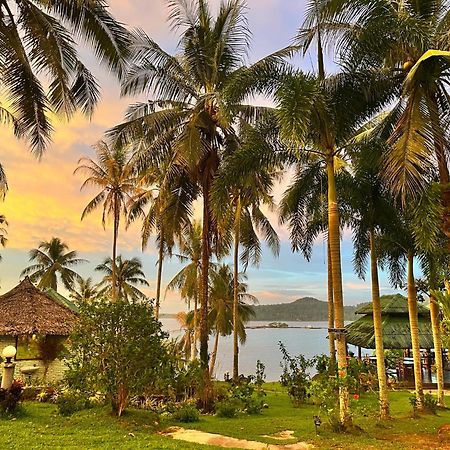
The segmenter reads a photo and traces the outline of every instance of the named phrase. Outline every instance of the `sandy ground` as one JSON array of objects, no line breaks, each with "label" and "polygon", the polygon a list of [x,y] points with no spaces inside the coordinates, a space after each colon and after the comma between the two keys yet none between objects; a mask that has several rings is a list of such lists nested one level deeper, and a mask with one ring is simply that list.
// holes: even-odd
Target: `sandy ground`
[{"label": "sandy ground", "polygon": [[[164,434],[170,436],[174,439],[192,443],[217,446],[225,448],[230,448],[248,450],[305,450],[315,448],[310,444],[300,442],[293,444],[282,445],[268,444],[260,442],[240,439],[195,430],[191,430],[175,427],[167,430]],[[286,431],[275,436],[269,436],[275,439],[283,439],[282,433],[290,440],[292,437],[292,432]]]}]

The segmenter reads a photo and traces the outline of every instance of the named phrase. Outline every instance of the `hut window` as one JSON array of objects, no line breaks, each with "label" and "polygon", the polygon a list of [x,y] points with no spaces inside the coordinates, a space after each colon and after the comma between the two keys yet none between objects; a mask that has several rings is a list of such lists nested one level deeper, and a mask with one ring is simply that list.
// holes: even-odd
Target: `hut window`
[{"label": "hut window", "polygon": [[37,338],[36,336],[22,335],[17,337],[17,349],[16,360],[20,360],[39,359],[40,353]]}]

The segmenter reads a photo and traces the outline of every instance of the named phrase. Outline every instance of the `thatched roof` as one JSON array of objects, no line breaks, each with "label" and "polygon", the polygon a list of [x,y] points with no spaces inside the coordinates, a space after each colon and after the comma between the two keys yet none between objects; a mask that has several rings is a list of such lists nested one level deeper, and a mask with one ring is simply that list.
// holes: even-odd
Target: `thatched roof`
[{"label": "thatched roof", "polygon": [[[387,314],[394,315],[392,314],[408,315],[408,306],[407,299],[400,294],[395,295],[383,296],[380,299],[381,307],[381,311],[382,315]],[[372,303],[370,303],[358,308],[355,312],[355,314],[373,314]],[[422,304],[418,303],[418,314],[421,315],[429,316],[430,312],[428,308]]]},{"label": "thatched roof", "polygon": [[21,283],[10,291],[0,297],[0,335],[29,335],[33,334],[54,335],[66,336],[70,334],[78,317],[77,313],[66,304],[53,298],[54,296],[42,291],[35,287],[27,276]]},{"label": "thatched roof", "polygon": [[[383,341],[385,349],[412,349],[407,299],[401,295],[382,298],[381,297]],[[346,338],[347,343],[369,349],[375,349],[375,343],[372,304],[364,306],[357,310],[356,314],[364,314],[364,316],[346,326],[347,333]],[[419,304],[418,324],[420,347],[425,349],[434,347],[432,333],[429,309],[424,306]]]}]

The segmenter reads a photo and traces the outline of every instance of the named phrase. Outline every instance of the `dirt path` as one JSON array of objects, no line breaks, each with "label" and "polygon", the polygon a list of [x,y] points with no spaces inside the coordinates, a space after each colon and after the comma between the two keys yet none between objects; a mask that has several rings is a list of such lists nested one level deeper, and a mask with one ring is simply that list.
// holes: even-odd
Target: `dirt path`
[{"label": "dirt path", "polygon": [[306,450],[315,448],[310,444],[303,442],[292,444],[282,445],[268,444],[256,441],[252,441],[234,438],[217,434],[208,433],[200,431],[181,428],[175,428],[166,429],[165,435],[170,436],[174,439],[192,443],[196,443],[206,445],[212,445],[221,447],[248,450]]}]

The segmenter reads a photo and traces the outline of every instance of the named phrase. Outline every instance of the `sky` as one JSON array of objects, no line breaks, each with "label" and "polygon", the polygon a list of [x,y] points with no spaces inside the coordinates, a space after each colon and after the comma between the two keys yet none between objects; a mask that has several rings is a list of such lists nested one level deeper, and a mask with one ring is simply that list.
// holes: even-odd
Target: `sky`
[{"label": "sky", "polygon": [[[95,194],[95,190],[80,191],[83,176],[72,174],[82,156],[94,157],[92,145],[101,139],[105,131],[122,120],[127,105],[134,101],[130,98],[120,98],[118,81],[96,64],[86,50],[80,47],[102,87],[102,99],[91,121],[77,114],[70,122],[54,122],[55,130],[52,144],[41,160],[37,161],[30,153],[26,143],[17,141],[9,129],[0,126],[0,159],[8,177],[9,191],[0,211],[8,220],[8,242],[6,248],[0,251],[3,258],[0,264],[0,293],[6,292],[18,283],[21,271],[28,265],[28,250],[53,237],[59,237],[89,262],[79,267],[78,272],[85,277],[90,276],[99,281],[99,275],[94,272],[95,266],[111,253],[112,231],[111,223],[103,230],[100,211],[80,220],[84,207]],[[247,273],[250,293],[258,297],[261,304],[288,302],[304,296],[311,296],[326,300],[326,256],[325,247],[321,239],[316,243],[311,262],[306,262],[301,255],[291,253],[287,230],[278,225],[276,215],[271,215],[271,222],[278,229],[282,243],[280,256],[275,259],[266,248],[259,268],[249,268]],[[254,61],[289,44],[301,24],[305,2],[297,0],[248,0],[248,17],[254,40],[248,59]],[[120,21],[132,27],[141,28],[165,49],[171,52],[176,51],[177,36],[172,33],[167,22],[166,0],[109,0],[110,10]],[[138,224],[126,230],[120,229],[119,252],[126,257],[137,256],[141,258],[150,287],[144,291],[151,297],[155,296],[156,252],[153,242],[142,254]],[[370,299],[370,283],[357,279],[352,270],[352,256],[351,233],[346,231],[342,243],[342,256],[345,304],[356,304]],[[177,312],[185,307],[178,294],[168,292],[162,303],[162,312]],[[175,259],[165,264],[163,280],[164,286],[181,267]],[[386,275],[381,274],[381,294],[395,292],[390,288]],[[305,70],[313,70],[312,59],[308,56],[301,61],[295,62]],[[274,194],[277,198],[289,181],[288,174],[282,186],[278,186]],[[330,57],[329,70],[335,67]],[[211,4],[216,6],[220,1],[212,0]]]}]

